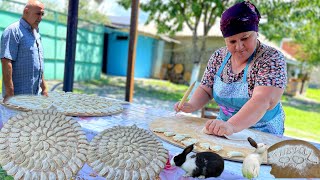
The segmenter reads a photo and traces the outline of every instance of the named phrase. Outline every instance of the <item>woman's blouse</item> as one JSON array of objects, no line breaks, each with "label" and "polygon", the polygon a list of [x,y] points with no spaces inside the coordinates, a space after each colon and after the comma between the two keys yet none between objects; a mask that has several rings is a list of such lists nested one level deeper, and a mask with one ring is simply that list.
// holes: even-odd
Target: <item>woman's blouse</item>
[{"label": "woman's blouse", "polygon": [[[254,87],[259,86],[272,86],[284,89],[286,85],[287,81],[286,64],[283,54],[279,51],[269,46],[259,43],[255,56],[250,64],[247,75],[249,97],[251,97],[253,92]],[[214,75],[216,74],[228,52],[227,48],[223,47],[214,52],[210,58],[207,65],[206,69],[202,78],[201,84],[213,89],[214,79]],[[241,81],[244,73],[244,68],[240,73],[236,74],[232,72],[231,63],[231,59],[230,57],[221,74],[222,81],[226,83],[230,83],[234,82]]]}]

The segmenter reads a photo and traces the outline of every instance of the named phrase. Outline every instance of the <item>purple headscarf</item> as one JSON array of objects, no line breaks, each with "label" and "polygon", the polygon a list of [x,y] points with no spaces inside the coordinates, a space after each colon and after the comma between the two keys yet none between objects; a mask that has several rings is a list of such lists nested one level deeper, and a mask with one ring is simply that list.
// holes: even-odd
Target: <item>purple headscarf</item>
[{"label": "purple headscarf", "polygon": [[251,31],[255,31],[258,32],[258,27],[259,21],[261,17],[259,12],[255,6],[251,3],[247,1],[243,1],[245,2],[238,3],[234,5],[222,13],[222,15],[220,23],[220,29],[222,32],[224,38],[243,32]]}]

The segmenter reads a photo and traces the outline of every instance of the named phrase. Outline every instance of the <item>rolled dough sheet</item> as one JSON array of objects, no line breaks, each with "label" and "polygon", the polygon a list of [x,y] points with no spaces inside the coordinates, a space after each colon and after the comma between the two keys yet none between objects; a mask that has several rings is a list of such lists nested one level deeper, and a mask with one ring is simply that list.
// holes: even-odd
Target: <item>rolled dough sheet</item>
[{"label": "rolled dough sheet", "polygon": [[[224,135],[227,139],[234,140],[243,141],[247,141],[247,138],[250,137],[254,139],[256,139],[256,135],[252,132],[247,129],[245,129],[239,132],[235,133],[234,133],[231,135]],[[203,133],[212,135],[214,135],[210,133],[206,130],[205,126],[202,130]]]},{"label": "rolled dough sheet", "polygon": [[224,135],[227,139],[234,140],[240,140],[238,141],[242,140],[247,141],[247,138],[250,137],[253,139],[257,139],[256,138],[255,134],[247,129],[245,129],[239,132],[235,133],[234,133],[231,135]]}]

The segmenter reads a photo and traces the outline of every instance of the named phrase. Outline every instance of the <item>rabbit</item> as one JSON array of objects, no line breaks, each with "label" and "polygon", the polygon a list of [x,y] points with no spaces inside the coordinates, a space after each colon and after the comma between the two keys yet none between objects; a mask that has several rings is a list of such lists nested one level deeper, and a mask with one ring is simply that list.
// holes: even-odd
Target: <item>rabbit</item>
[{"label": "rabbit", "polygon": [[219,155],[215,153],[211,152],[201,152],[194,154],[189,154],[193,149],[194,148],[194,144],[190,145],[184,149],[182,153],[175,156],[171,159],[170,163],[172,166],[176,166],[181,167],[184,171],[185,169],[186,173],[183,177],[188,177],[188,176],[201,178],[216,177],[220,176],[224,169],[224,162],[223,158]]},{"label": "rabbit", "polygon": [[257,144],[252,138],[248,137],[248,140],[251,145],[252,146],[256,148],[256,150],[252,153],[245,157],[242,167],[242,173],[244,177],[249,179],[253,178],[257,178],[259,176],[260,166],[262,162],[263,156],[263,154],[268,148],[266,144],[262,143]]}]

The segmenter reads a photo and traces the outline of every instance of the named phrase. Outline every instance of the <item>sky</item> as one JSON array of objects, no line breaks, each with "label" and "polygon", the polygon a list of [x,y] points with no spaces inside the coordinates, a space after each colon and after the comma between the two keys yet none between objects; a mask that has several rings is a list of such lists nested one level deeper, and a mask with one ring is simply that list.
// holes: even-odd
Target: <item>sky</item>
[{"label": "sky", "polygon": [[[128,18],[130,22],[131,9],[125,10],[122,6],[118,5],[117,0],[101,0],[103,1],[99,7],[98,8],[98,9],[100,12],[109,16],[121,16],[128,17]],[[138,20],[139,24],[144,23],[147,19],[148,15],[147,13],[140,10],[139,13],[139,18]],[[57,4],[65,5],[65,1],[69,1],[67,0],[51,0],[57,2]],[[147,0],[140,0],[140,2],[144,2]],[[94,0],[88,0],[91,1],[91,5],[93,1]]]},{"label": "sky", "polygon": [[[130,17],[131,13],[131,8],[127,10],[126,10],[122,7],[118,5],[117,0],[104,0],[102,4],[100,6],[98,10],[101,12],[111,16],[123,16]],[[147,19],[148,15],[147,13],[140,10],[139,13],[139,23],[144,23]]]}]

